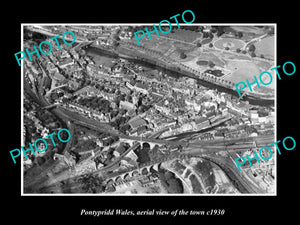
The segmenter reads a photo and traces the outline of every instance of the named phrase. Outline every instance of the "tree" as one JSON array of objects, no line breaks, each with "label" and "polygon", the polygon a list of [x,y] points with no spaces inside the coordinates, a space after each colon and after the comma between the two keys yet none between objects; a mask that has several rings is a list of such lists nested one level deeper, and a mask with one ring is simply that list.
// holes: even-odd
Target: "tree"
[{"label": "tree", "polygon": [[113,36],[116,41],[120,41],[120,39],[118,35],[116,34]]},{"label": "tree", "polygon": [[90,85],[91,81],[92,80],[87,79],[85,82],[85,85]]},{"label": "tree", "polygon": [[180,53],[180,58],[183,59],[185,59],[187,57],[185,53],[183,52]]},{"label": "tree", "polygon": [[40,166],[45,163],[46,159],[45,161],[44,157],[36,157],[36,161],[39,166]]},{"label": "tree", "polygon": [[269,28],[268,35],[274,35],[274,26],[270,26]]},{"label": "tree", "polygon": [[209,36],[210,35],[206,32],[203,32],[203,38],[208,38]]},{"label": "tree", "polygon": [[213,45],[211,42],[209,45],[210,48],[214,46]]},{"label": "tree", "polygon": [[51,95],[50,95],[52,100],[55,100],[59,98],[58,94],[56,92],[52,92]]},{"label": "tree", "polygon": [[252,45],[249,45],[248,49],[250,52],[254,52],[256,48],[255,48],[254,44],[250,44]]},{"label": "tree", "polygon": [[125,133],[126,133],[127,130],[131,130],[129,129],[131,128],[129,124],[125,124],[125,125],[120,127],[119,130],[120,132]]},{"label": "tree", "polygon": [[215,66],[215,64],[211,61],[209,61],[208,64],[209,67],[211,68]]},{"label": "tree", "polygon": [[142,148],[143,149],[139,148],[133,151],[135,152],[135,153],[138,157],[137,162],[140,163],[145,163],[150,161],[150,158],[148,154],[148,150],[146,150]]},{"label": "tree", "polygon": [[69,102],[68,101],[68,99],[66,98],[62,98],[62,102],[65,103]]},{"label": "tree", "polygon": [[103,192],[105,188],[102,183],[103,183],[103,179],[97,175],[89,174],[82,177],[79,180],[79,181],[82,185],[82,190],[83,190],[87,193],[99,193]]},{"label": "tree", "polygon": [[197,42],[197,47],[201,47],[203,45],[199,42]]},{"label": "tree", "polygon": [[239,31],[239,32],[236,33],[236,35],[238,38],[242,38],[243,37],[243,33]]},{"label": "tree", "polygon": [[253,52],[251,52],[250,55],[252,57],[256,57],[256,54]]},{"label": "tree", "polygon": [[240,53],[241,51],[240,47],[239,49],[238,47],[236,50],[237,53]]},{"label": "tree", "polygon": [[115,41],[113,43],[113,47],[115,47],[115,48],[119,46],[119,42]]},{"label": "tree", "polygon": [[229,50],[229,49],[228,45],[226,48],[225,46],[225,50]]},{"label": "tree", "polygon": [[217,28],[216,26],[217,32],[217,37],[219,37],[223,34],[225,33],[224,30],[225,27],[223,26],[218,26]]},{"label": "tree", "polygon": [[183,193],[183,186],[180,180],[181,179],[176,178],[176,177],[172,172],[168,171],[163,175],[165,175],[165,179],[167,184],[168,184],[168,192],[171,193]]},{"label": "tree", "polygon": [[212,33],[216,33],[217,31],[217,29],[213,27],[212,26],[211,31]]}]

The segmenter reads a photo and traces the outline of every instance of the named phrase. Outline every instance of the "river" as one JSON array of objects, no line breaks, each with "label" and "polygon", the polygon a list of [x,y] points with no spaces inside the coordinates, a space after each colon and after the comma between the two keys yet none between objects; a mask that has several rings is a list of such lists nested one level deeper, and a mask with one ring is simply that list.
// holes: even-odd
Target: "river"
[{"label": "river", "polygon": [[[187,75],[185,75],[179,72],[173,71],[163,67],[147,62],[136,59],[131,59],[125,58],[129,61],[144,67],[148,69],[155,69],[161,71],[169,76],[171,76],[177,78]],[[226,93],[236,97],[238,97],[238,95],[236,91],[207,82],[199,79],[197,79],[197,83],[200,85],[210,89],[216,89],[217,91]],[[93,47],[90,46],[84,49],[87,55],[93,57],[97,56],[106,57],[114,59],[118,58],[118,56],[110,54],[107,53],[100,49]],[[247,96],[243,98],[243,100],[247,100],[251,105],[264,106],[270,106],[270,107],[274,106],[274,101],[272,100],[268,100],[254,99]]]},{"label": "river", "polygon": [[[149,69],[156,69],[163,72],[168,75],[174,77],[179,78],[177,77],[187,76],[183,74],[179,72],[178,72],[147,62],[136,59],[132,59],[124,58],[139,65],[145,67]],[[216,89],[217,91],[226,93],[238,98],[239,97],[236,91],[231,89],[230,89],[207,82],[200,79],[197,79],[197,83],[202,86],[206,87],[210,89]],[[93,47],[89,46],[84,48],[86,52],[86,54],[93,57],[97,55],[104,57],[113,58],[123,58],[116,55],[109,54],[100,49]],[[247,101],[252,105],[260,106],[273,107],[274,105],[274,101],[272,100],[260,99],[255,99],[248,96],[246,96],[242,99]],[[27,31],[25,28],[25,37],[27,33],[31,33],[32,35],[36,35],[36,38],[45,40],[44,39],[48,36],[32,31]],[[29,38],[32,39],[32,37]]]}]

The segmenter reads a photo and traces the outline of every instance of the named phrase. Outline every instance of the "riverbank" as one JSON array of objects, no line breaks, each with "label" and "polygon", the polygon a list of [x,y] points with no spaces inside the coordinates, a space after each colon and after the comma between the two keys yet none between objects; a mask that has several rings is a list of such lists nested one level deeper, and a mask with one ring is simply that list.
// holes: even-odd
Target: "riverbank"
[{"label": "riverbank", "polygon": [[[152,69],[156,69],[161,71],[169,76],[178,78],[183,76],[192,78],[197,80],[198,85],[199,85],[222,92],[229,94],[234,98],[238,99],[239,97],[236,91],[216,84],[211,83],[201,79],[190,72],[181,70],[174,66],[168,66],[162,62],[160,62],[157,60],[146,58],[135,56],[129,53],[129,54],[123,51],[119,52],[113,50],[105,49],[101,47],[97,47],[94,45],[86,48],[85,50],[87,55],[91,56],[96,55],[104,56],[112,58],[123,58],[129,61],[144,67]],[[248,95],[244,96],[243,100],[248,101],[251,105],[266,106],[274,106],[274,100],[270,99],[260,98],[253,94],[249,96]]]}]

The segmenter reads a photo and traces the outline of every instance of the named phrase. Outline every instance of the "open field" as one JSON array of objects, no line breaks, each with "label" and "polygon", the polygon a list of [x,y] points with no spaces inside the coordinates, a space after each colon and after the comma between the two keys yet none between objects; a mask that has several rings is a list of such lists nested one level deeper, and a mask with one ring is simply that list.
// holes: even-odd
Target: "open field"
[{"label": "open field", "polygon": [[[216,66],[223,67],[225,66],[225,62],[222,59],[224,58],[219,56],[220,54],[220,52],[212,49],[207,50],[196,47],[192,50],[188,51],[188,53],[186,52],[189,59],[187,60],[181,60],[185,62],[191,60],[195,58],[197,59],[196,61],[200,60],[207,61],[212,61]],[[195,66],[197,66],[196,63]]]},{"label": "open field", "polygon": [[232,54],[231,52],[227,52],[225,51],[221,53],[220,52],[219,57],[220,57],[224,59],[235,60],[251,60],[251,57],[247,54]]},{"label": "open field", "polygon": [[273,72],[268,70],[276,65],[273,64],[275,63],[274,62],[262,61],[261,61],[257,60],[256,62],[255,60],[255,64],[262,70],[260,71],[266,71]]},{"label": "open field", "polygon": [[[268,85],[266,85],[266,86],[262,84],[260,85],[261,87],[259,90],[258,88],[256,89],[260,91],[258,92],[262,92],[266,93],[271,90],[269,89],[275,90],[276,85],[275,85],[277,77],[276,73],[273,69],[273,71],[267,71],[270,72],[272,75],[272,83]],[[261,76],[262,81],[265,83],[269,83],[270,81],[270,77],[266,74],[265,74]],[[259,77],[258,75],[257,77]]]},{"label": "open field", "polygon": [[[203,71],[210,68],[209,67],[207,63],[204,62],[212,61],[215,65],[219,67],[223,67],[225,66],[225,62],[221,60],[218,56],[213,53],[209,52],[203,52],[198,49],[196,49],[188,54],[187,53],[187,58],[180,61],[187,65],[198,70]],[[196,62],[203,61],[202,65]]]},{"label": "open field", "polygon": [[153,36],[151,41],[148,37],[141,39],[140,38],[141,46],[142,46],[148,49],[150,49],[159,52],[176,60],[180,60],[179,56],[181,52],[183,52],[188,55],[192,51],[197,48],[194,44],[190,44],[179,41],[174,40],[162,37]]},{"label": "open field", "polygon": [[226,66],[225,65],[224,61],[223,61],[218,57],[214,54],[212,53],[201,53],[198,58],[198,60],[211,61],[217,66],[222,67]]},{"label": "open field", "polygon": [[272,37],[267,37],[256,43],[255,44],[256,49],[255,51],[256,55],[260,56],[261,54],[263,55],[267,58],[274,58],[274,36],[270,36]]},{"label": "open field", "polygon": [[199,71],[203,72],[210,67],[207,66],[209,65],[205,65],[201,66],[197,64],[198,58],[192,58],[189,60],[182,63],[184,64]]},{"label": "open field", "polygon": [[[197,47],[192,45],[187,44],[180,42],[175,42],[171,41],[173,46],[173,48],[174,50],[170,52],[169,57],[176,60],[187,61],[191,60],[192,59],[198,55],[199,53],[194,54],[195,50],[197,53]],[[180,59],[180,53],[184,52],[187,56],[185,59]]]},{"label": "open field", "polygon": [[[145,38],[141,39],[140,38],[141,46],[142,46],[149,49],[160,52],[164,54],[165,53],[172,47],[172,43],[168,40],[164,39],[160,39],[157,37],[156,36],[152,37],[152,40],[149,40],[147,36]],[[133,41],[135,41],[134,39]]]},{"label": "open field", "polygon": [[211,42],[213,40],[209,38],[205,38],[207,39],[203,39],[201,42],[201,44],[207,44]]},{"label": "open field", "polygon": [[227,63],[226,67],[227,69],[232,71],[232,74],[226,76],[226,80],[227,80],[231,81],[235,83],[243,81],[244,83],[248,78],[249,82],[254,82],[254,76],[259,76],[260,72],[261,72],[257,65],[249,61],[240,61],[228,60]]},{"label": "open field", "polygon": [[264,30],[261,28],[260,28],[253,26],[231,26],[232,29],[238,31],[245,33],[253,33],[259,36],[264,34]]},{"label": "open field", "polygon": [[241,48],[246,44],[242,41],[237,39],[231,38],[222,38],[214,42],[214,45],[216,48],[223,49],[226,47],[229,47],[230,50],[236,50],[237,48]]},{"label": "open field", "polygon": [[258,37],[262,35],[266,32],[263,28],[259,28],[254,26],[232,26],[224,29],[226,29],[226,30],[234,33],[238,32],[242,32],[243,34],[242,38],[240,39],[246,42],[247,42],[254,38]]},{"label": "open field", "polygon": [[174,31],[174,33],[171,32],[167,34],[160,34],[163,36],[170,38],[175,39],[186,42],[191,43],[197,39],[202,37],[202,34],[199,32],[192,31],[183,29],[181,25],[181,28],[178,29]]},{"label": "open field", "polygon": [[173,46],[177,49],[175,50],[179,50],[180,52],[180,50],[186,53],[187,53],[195,49],[196,47],[196,46],[191,45],[183,43],[184,42],[172,42]]}]

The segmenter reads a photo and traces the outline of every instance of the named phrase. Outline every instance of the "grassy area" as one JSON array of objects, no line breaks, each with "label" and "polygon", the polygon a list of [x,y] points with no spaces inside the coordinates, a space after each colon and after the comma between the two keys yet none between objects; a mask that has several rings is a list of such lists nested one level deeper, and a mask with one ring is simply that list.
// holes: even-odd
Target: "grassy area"
[{"label": "grassy area", "polygon": [[193,193],[203,193],[202,187],[198,180],[194,174],[192,174],[189,178],[191,182],[193,191]]},{"label": "grassy area", "polygon": [[202,37],[202,34],[199,32],[192,31],[183,29],[178,29],[173,32],[171,32],[167,34],[162,34],[162,36],[168,37],[174,39],[175,39],[186,42],[191,43],[197,39],[198,38]]},{"label": "grassy area", "polygon": [[260,28],[253,26],[232,26],[231,28],[236,31],[240,31],[244,33],[251,33],[255,34],[259,36],[264,34],[264,31]]},{"label": "grassy area", "polygon": [[265,32],[265,30],[264,29],[253,26],[233,26],[225,28],[227,31],[235,33],[238,32],[242,32],[243,34],[242,38],[240,39],[246,42],[247,42],[254,38],[258,37],[264,34]]},{"label": "grassy area", "polygon": [[215,183],[215,177],[213,173],[211,173],[212,171],[212,166],[209,161],[204,160],[202,161],[203,162],[199,161],[194,168],[197,172],[198,173],[202,175],[203,181],[206,187],[210,187],[208,186],[212,187],[210,188],[214,187]]},{"label": "grassy area", "polygon": [[270,36],[272,37],[267,37],[256,43],[255,44],[256,49],[255,52],[257,56],[264,55],[265,58],[269,58],[273,59],[274,57],[274,45],[275,39],[274,41],[274,36]]},{"label": "grassy area", "polygon": [[[186,55],[189,56],[184,60],[184,64],[185,64],[196,69],[207,69],[208,67],[207,68],[208,63],[204,63],[210,61],[214,63],[216,66],[223,67],[225,66],[225,63],[218,57],[215,54],[211,53],[206,53],[195,50],[195,51],[192,52]],[[198,63],[199,62],[201,63]]]},{"label": "grassy area", "polygon": [[200,60],[196,62],[198,65],[204,66],[208,65],[208,61]]},{"label": "grassy area", "polygon": [[172,41],[171,43],[168,39],[160,38],[156,37],[158,36],[153,36],[151,41],[148,37],[146,37],[140,40],[141,44],[141,46],[144,46],[146,48],[163,53],[165,53],[173,46]]},{"label": "grassy area", "polygon": [[249,82],[254,82],[254,76],[259,76],[260,72],[260,69],[253,63],[249,61],[237,61],[231,60],[227,62],[226,68],[232,71],[233,71],[233,73],[227,76],[226,79],[235,83],[243,81],[244,83],[248,78]]},{"label": "grassy area", "polygon": [[214,46],[220,49],[224,49],[225,47],[229,47],[230,50],[236,50],[237,48],[241,48],[243,47],[245,43],[242,41],[237,39],[231,38],[223,38],[221,39],[220,39],[214,42]]},{"label": "grassy area", "polygon": [[207,44],[211,42],[213,40],[210,38],[205,38],[207,39],[203,39],[201,42],[201,44]]},{"label": "grassy area", "polygon": [[257,61],[255,62],[258,67],[263,71],[268,71],[272,66],[273,68],[274,63],[265,61]]}]

